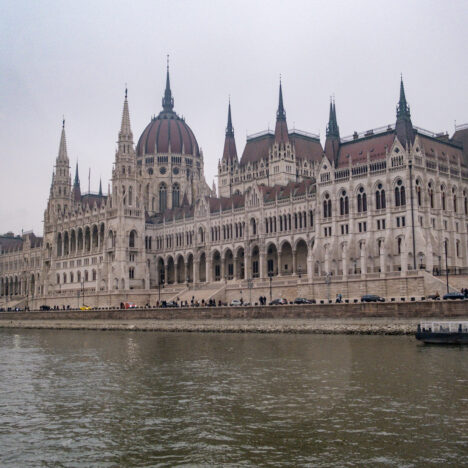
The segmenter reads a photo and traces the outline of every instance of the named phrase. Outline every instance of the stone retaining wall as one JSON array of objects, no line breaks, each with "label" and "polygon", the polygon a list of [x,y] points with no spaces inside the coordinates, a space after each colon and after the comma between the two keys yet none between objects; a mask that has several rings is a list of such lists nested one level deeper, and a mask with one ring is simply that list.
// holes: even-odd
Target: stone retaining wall
[{"label": "stone retaining wall", "polygon": [[296,319],[333,318],[362,318],[375,317],[398,318],[445,318],[468,317],[468,301],[421,301],[415,302],[336,304],[290,305],[282,306],[222,307],[210,307],[157,309],[153,308],[125,310],[116,309],[83,311],[79,310],[64,310],[17,312],[0,312],[0,321],[5,320],[131,320],[135,319],[158,320],[168,320],[181,319],[186,320],[209,319]]}]

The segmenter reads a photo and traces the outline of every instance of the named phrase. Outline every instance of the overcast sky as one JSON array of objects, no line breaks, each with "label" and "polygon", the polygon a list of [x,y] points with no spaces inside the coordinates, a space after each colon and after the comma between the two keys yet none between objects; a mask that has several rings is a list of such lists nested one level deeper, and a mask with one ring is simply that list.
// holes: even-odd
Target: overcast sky
[{"label": "overcast sky", "polygon": [[68,152],[72,169],[79,160],[82,191],[88,190],[88,171],[91,166],[91,191],[97,191],[101,176],[105,192],[109,183],[122,111],[125,83],[128,88],[131,121],[135,143],[152,116],[160,112],[165,80],[166,53],[170,55],[171,82],[176,112],[185,117],[204,152],[206,179],[211,186],[223,148],[229,94],[239,158],[244,148],[246,135],[274,127],[279,77],[281,73],[288,126],[325,136],[330,95],[335,96],[341,136],[393,123],[402,72],[414,124],[433,131],[453,131],[454,124],[468,123],[468,1],[448,1],[260,1],[38,1],[0,0],[0,233],[33,229],[42,236],[42,221],[59,144],[62,116],[65,115]]}]

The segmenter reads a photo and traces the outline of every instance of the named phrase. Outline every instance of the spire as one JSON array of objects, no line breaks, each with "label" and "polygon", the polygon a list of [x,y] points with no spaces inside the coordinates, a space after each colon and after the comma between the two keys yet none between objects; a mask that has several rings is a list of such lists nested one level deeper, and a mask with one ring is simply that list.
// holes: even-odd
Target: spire
[{"label": "spire", "polygon": [[234,129],[232,124],[231,109],[230,99],[229,101],[228,110],[228,121],[226,129],[225,141],[222,160],[230,163],[234,162],[238,162],[238,160],[234,135]]},{"label": "spire", "polygon": [[119,141],[125,140],[129,141],[133,141],[133,136],[131,128],[129,113],[129,109],[127,95],[128,97],[128,91],[125,87],[125,95],[122,115],[121,128],[119,134]]},{"label": "spire", "polygon": [[406,99],[403,81],[403,79],[401,76],[400,87],[400,95],[399,102],[397,106],[397,118],[395,127],[395,131],[397,136],[399,140],[402,144],[409,144],[413,143],[414,139],[414,131],[411,120],[410,109]]},{"label": "spire", "polygon": [[289,141],[288,130],[286,119],[286,115],[283,103],[282,86],[281,78],[280,76],[279,96],[279,100],[275,130],[275,142],[280,143],[285,143]]},{"label": "spire", "polygon": [[167,112],[171,112],[173,111],[174,103],[174,99],[172,96],[170,85],[169,68],[169,55],[167,55],[167,66],[166,83],[166,87],[164,95],[162,102],[163,110]]},{"label": "spire", "polygon": [[72,194],[74,202],[79,202],[81,199],[81,193],[79,176],[78,165],[78,161],[76,164],[76,168],[74,182]]},{"label": "spire", "polygon": [[277,113],[277,120],[286,120],[286,114],[284,108],[283,102],[282,87],[281,76],[280,78],[279,97],[279,103]]},{"label": "spire", "polygon": [[101,198],[103,196],[102,187],[102,180],[100,177],[99,188],[99,193],[98,193]]},{"label": "spire", "polygon": [[329,121],[326,130],[326,136],[329,137],[335,137],[339,138],[340,134],[339,133],[339,128],[337,122],[336,111],[335,102],[332,100],[330,100],[330,101]]},{"label": "spire", "polygon": [[230,100],[229,98],[228,111],[228,119],[226,131],[226,136],[234,136],[234,129],[232,125],[231,111],[231,107]]},{"label": "spire", "polygon": [[75,188],[77,185],[79,188],[80,184],[79,176],[78,165],[78,161],[76,164],[75,176],[74,180],[74,184]]},{"label": "spire", "polygon": [[405,93],[403,79],[401,74],[400,89],[400,97],[399,102],[397,108],[397,118],[399,117],[403,117],[410,118],[410,109],[407,103]]},{"label": "spire", "polygon": [[59,147],[58,160],[66,161],[68,162],[67,148],[66,144],[65,125],[65,119],[63,119],[62,123],[62,127],[60,143]]}]

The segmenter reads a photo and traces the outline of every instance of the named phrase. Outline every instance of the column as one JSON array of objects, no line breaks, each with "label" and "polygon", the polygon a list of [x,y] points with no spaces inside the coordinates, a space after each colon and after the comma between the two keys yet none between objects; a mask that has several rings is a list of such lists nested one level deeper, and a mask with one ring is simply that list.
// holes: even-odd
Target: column
[{"label": "column", "polygon": [[297,273],[297,265],[296,250],[292,250],[292,273],[293,275]]},{"label": "column", "polygon": [[313,269],[313,263],[314,259],[312,254],[310,253],[307,257],[307,272],[308,280],[312,282],[314,270]]},{"label": "column", "polygon": [[342,254],[342,273],[343,279],[347,278],[348,274],[348,259],[347,244],[343,245]]},{"label": "column", "polygon": [[259,251],[259,274],[260,278],[265,278],[267,277],[266,272],[266,255],[264,250],[263,249]]},{"label": "column", "polygon": [[200,264],[199,260],[194,260],[193,263],[193,282],[194,284],[199,283],[199,268]]},{"label": "column", "polygon": [[213,275],[212,274],[212,261],[211,256],[207,256],[206,259],[206,275],[205,273],[207,283],[211,283]]}]

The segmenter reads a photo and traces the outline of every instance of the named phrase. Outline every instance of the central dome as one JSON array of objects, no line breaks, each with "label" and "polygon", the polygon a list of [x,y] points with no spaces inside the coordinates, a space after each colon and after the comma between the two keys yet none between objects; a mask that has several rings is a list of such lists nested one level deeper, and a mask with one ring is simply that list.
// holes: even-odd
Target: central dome
[{"label": "central dome", "polygon": [[143,132],[139,139],[137,146],[137,156],[150,155],[154,155],[162,153],[168,153],[185,154],[199,157],[199,149],[197,141],[192,131],[185,121],[174,112],[163,110],[157,117],[153,118]]},{"label": "central dome", "polygon": [[183,154],[199,157],[200,156],[198,144],[192,131],[183,118],[179,117],[173,110],[174,102],[170,88],[169,69],[167,69],[166,86],[165,93],[162,102],[163,109],[157,117],[153,118],[143,132],[139,139],[136,150],[137,156],[162,154],[167,153]]}]

